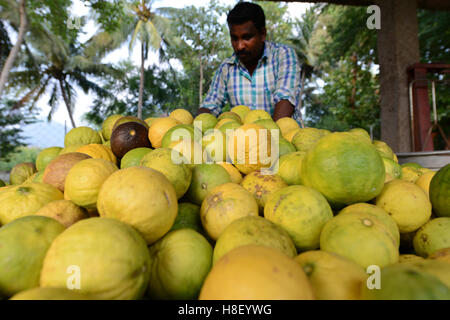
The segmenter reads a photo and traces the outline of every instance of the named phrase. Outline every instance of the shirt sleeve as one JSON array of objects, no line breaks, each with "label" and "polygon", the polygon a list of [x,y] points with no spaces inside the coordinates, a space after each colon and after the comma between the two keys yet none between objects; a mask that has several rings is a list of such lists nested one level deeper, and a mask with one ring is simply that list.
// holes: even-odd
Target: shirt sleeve
[{"label": "shirt sleeve", "polygon": [[203,102],[202,103],[201,107],[209,109],[215,116],[219,115],[227,100],[226,87],[225,77],[226,78],[225,70],[227,67],[227,63],[222,63],[219,67],[214,76],[211,84],[207,94]]},{"label": "shirt sleeve", "polygon": [[300,90],[300,67],[296,53],[292,48],[286,46],[280,47],[277,63],[278,74],[276,80],[276,88],[272,96],[272,100],[274,105],[282,100],[288,100],[294,107],[296,112],[298,107],[298,101]]}]

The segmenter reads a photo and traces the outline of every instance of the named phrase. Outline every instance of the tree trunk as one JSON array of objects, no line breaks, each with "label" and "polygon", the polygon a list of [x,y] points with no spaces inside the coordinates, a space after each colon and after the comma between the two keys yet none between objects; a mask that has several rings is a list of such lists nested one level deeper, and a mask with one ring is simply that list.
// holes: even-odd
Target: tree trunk
[{"label": "tree trunk", "polygon": [[77,128],[76,127],[73,117],[71,106],[66,93],[64,86],[63,80],[59,78],[59,82],[62,95],[70,118],[73,128]]},{"label": "tree trunk", "polygon": [[199,59],[200,72],[199,89],[199,107],[200,107],[202,102],[203,88],[203,71],[202,58],[200,54]]},{"label": "tree trunk", "polygon": [[18,54],[26,32],[27,26],[26,7],[25,9],[26,1],[24,0],[20,0],[19,7],[20,19],[20,23],[17,40],[15,44],[11,50],[6,60],[0,75],[0,96],[1,96],[7,81],[9,73],[11,69]]},{"label": "tree trunk", "polygon": [[137,116],[140,120],[142,117],[143,95],[144,85],[144,70],[145,72],[144,65],[145,60],[144,53],[144,44],[141,40],[141,59],[140,76],[139,95],[138,107]]},{"label": "tree trunk", "polygon": [[301,127],[304,128],[304,123],[302,117],[301,110],[302,106],[304,89],[304,85],[306,73],[302,67],[301,74],[301,87],[299,101],[299,107],[298,105],[299,111],[299,115],[300,119]]},{"label": "tree trunk", "polygon": [[351,58],[353,64],[352,73],[352,91],[350,99],[350,106],[353,112],[354,112],[355,106],[356,91],[357,73],[358,69],[356,52],[355,54],[354,52]]}]

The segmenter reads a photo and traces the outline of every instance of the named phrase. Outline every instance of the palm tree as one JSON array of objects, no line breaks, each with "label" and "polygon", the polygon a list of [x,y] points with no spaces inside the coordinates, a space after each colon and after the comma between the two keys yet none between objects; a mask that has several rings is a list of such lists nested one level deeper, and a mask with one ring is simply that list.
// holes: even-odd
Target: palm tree
[{"label": "palm tree", "polygon": [[98,59],[103,57],[108,53],[118,48],[124,43],[129,42],[129,51],[131,51],[137,38],[140,42],[140,50],[141,54],[140,69],[140,82],[138,106],[138,118],[142,117],[143,94],[144,84],[144,64],[150,49],[157,50],[161,49],[163,43],[168,43],[170,28],[168,19],[158,14],[160,9],[152,10],[153,1],[139,0],[141,1],[124,2],[124,9],[126,12],[126,18],[117,30],[110,32],[103,30],[92,37],[87,44],[87,52]]},{"label": "palm tree", "polygon": [[[320,71],[317,65],[317,60],[313,51],[312,42],[313,34],[317,24],[317,6],[312,6],[304,14],[301,21],[297,21],[297,27],[298,35],[290,40],[298,56],[301,67],[301,84],[299,105],[300,111],[303,103],[303,97],[305,90],[305,80],[311,79],[314,74],[318,74]],[[303,119],[299,118],[303,127],[304,127]]]},{"label": "palm tree", "polygon": [[[3,3],[3,9],[1,13],[2,18],[9,15],[14,15],[15,8],[19,13],[18,17],[14,17],[15,23],[13,23],[18,30],[18,34],[16,42],[10,51],[1,71],[0,76],[0,96],[1,96],[6,83],[8,79],[9,73],[18,55],[26,33],[28,25],[28,21],[26,11],[26,0],[20,0],[18,4],[15,2],[9,2]],[[17,4],[18,8],[15,7]],[[17,19],[19,21],[17,24]]]},{"label": "palm tree", "polygon": [[120,77],[120,73],[109,65],[87,58],[84,53],[85,49],[77,40],[78,32],[71,34],[69,40],[65,40],[50,31],[44,22],[40,31],[30,34],[26,41],[26,54],[21,56],[21,68],[15,71],[10,72],[10,86],[19,93],[25,92],[12,109],[20,108],[31,102],[30,108],[32,108],[45,92],[50,92],[50,98],[48,103],[51,108],[48,117],[49,121],[61,98],[65,104],[72,126],[77,127],[73,118],[73,111],[75,99],[75,86],[79,87],[86,93],[92,91],[98,94],[105,94],[105,91],[88,76],[101,77],[109,75]]}]

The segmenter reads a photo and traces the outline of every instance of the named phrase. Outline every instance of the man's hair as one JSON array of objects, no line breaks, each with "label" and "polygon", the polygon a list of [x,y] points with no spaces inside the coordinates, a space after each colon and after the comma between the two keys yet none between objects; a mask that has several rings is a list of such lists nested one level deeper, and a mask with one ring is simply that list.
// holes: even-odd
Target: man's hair
[{"label": "man's hair", "polygon": [[238,2],[235,6],[228,14],[227,18],[227,22],[229,26],[237,24],[241,24],[250,21],[252,21],[257,29],[260,31],[265,27],[265,15],[263,9],[258,4],[247,2]]}]

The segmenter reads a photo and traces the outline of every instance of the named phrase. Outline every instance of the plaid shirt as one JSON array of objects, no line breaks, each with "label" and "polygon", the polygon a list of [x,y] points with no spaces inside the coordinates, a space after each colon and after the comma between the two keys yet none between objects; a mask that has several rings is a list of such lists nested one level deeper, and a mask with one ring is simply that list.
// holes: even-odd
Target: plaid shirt
[{"label": "plaid shirt", "polygon": [[295,107],[293,118],[298,121],[300,113],[298,106],[300,90],[300,67],[295,51],[291,48],[285,45],[266,41],[263,54],[258,63],[256,68],[251,76],[248,71],[235,54],[225,60],[219,67],[215,74],[208,92],[201,106],[205,108],[210,109],[213,114],[219,115],[226,102],[229,102],[232,107],[239,105],[245,105],[252,109],[262,109],[273,115],[276,103],[282,100],[289,100],[291,104]]}]

